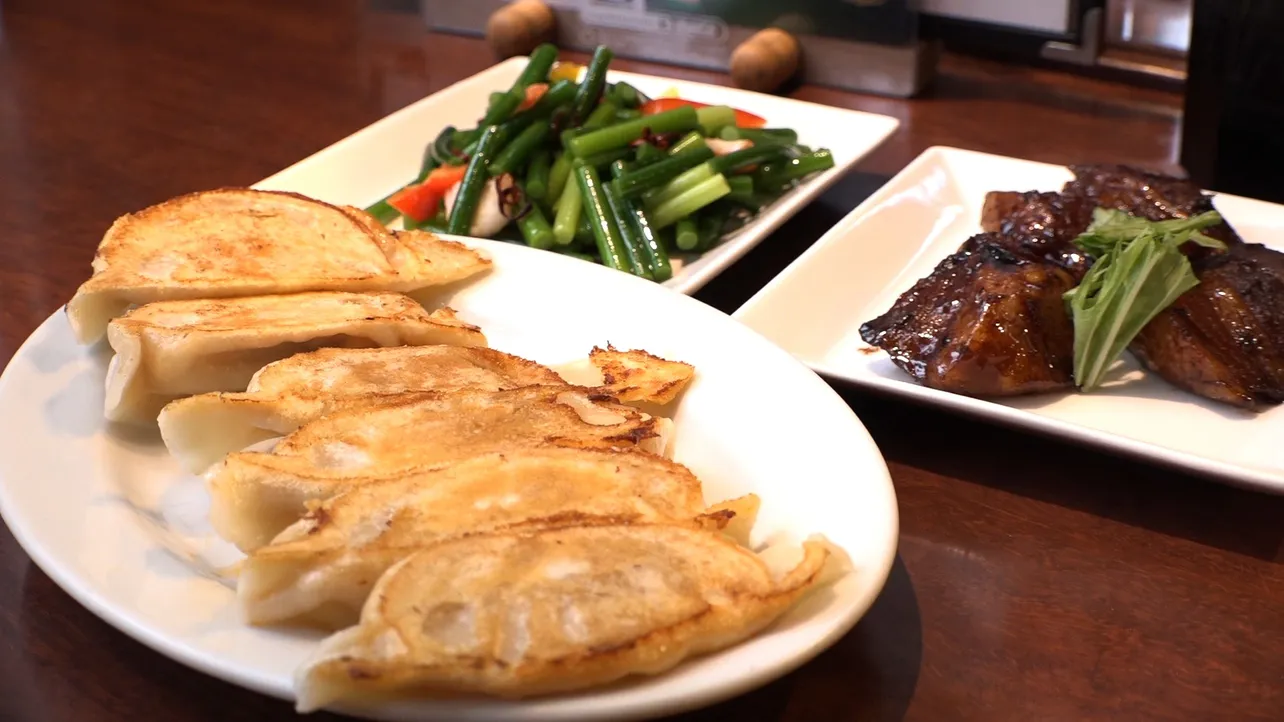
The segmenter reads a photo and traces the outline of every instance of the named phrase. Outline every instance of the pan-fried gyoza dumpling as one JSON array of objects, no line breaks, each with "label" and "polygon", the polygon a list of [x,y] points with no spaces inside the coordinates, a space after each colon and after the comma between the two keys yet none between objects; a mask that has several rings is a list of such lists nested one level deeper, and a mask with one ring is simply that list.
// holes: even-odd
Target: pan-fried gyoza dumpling
[{"label": "pan-fried gyoza dumpling", "polygon": [[338,701],[395,696],[425,696],[475,693],[514,698],[568,691],[604,684],[634,674],[661,674],[690,656],[726,648],[758,632],[786,611],[820,576],[830,552],[825,541],[804,541],[800,562],[788,570],[773,568],[762,557],[715,532],[675,525],[606,526],[468,536],[424,548],[389,569],[376,584],[362,610],[359,624],[329,637],[296,674],[297,708],[308,712]]},{"label": "pan-fried gyoza dumpling", "polygon": [[93,275],[81,286],[66,307],[75,336],[84,344],[101,338],[109,322],[129,307],[163,300],[236,297],[314,291],[390,291],[411,292],[468,278],[487,269],[491,262],[465,246],[419,231],[389,232],[371,216],[355,208],[338,207],[293,193],[232,188],[187,194],[119,218],[106,233],[93,260]]},{"label": "pan-fried gyoza dumpling", "polygon": [[235,452],[205,472],[212,499],[210,522],[218,534],[247,553],[267,543],[306,512],[306,501],[329,498],[353,486],[423,471],[482,454],[514,452],[537,446],[663,452],[673,423],[667,419],[649,416],[631,407],[592,397],[590,390],[568,386],[538,386],[495,392],[472,391],[407,393],[397,402],[336,412],[306,424],[278,443],[271,452]]},{"label": "pan-fried gyoza dumpling", "polygon": [[105,412],[108,419],[132,423],[154,423],[161,408],[174,398],[206,392],[244,390],[256,371],[268,363],[301,352],[327,346],[358,347],[441,344],[484,346],[487,340],[480,330],[457,319],[448,308],[431,314],[409,297],[395,293],[369,293],[318,292],[212,300],[162,301],[139,307],[110,323],[107,337],[116,354],[108,370]]},{"label": "pan-fried gyoza dumpling", "polygon": [[455,536],[500,530],[674,521],[686,523],[699,518],[714,528],[722,528],[742,509],[750,524],[757,507],[756,496],[714,509],[705,509],[700,481],[683,465],[649,454],[546,447],[477,457],[434,471],[356,487],[317,505],[265,547],[253,551],[241,567],[237,590],[244,614],[252,624],[307,623],[335,629],[354,624],[372,585],[388,567],[420,548]]},{"label": "pan-fried gyoza dumpling", "polygon": [[569,383],[593,388],[613,396],[622,402],[648,410],[660,410],[674,401],[689,384],[694,376],[695,370],[691,364],[662,358],[642,350],[620,351],[609,345],[606,349],[594,347],[586,358],[559,365],[554,368]]},{"label": "pan-fried gyoza dumpling", "polygon": [[609,345],[607,349],[595,348],[590,352],[589,361],[602,375],[602,387],[624,402],[644,402],[663,405],[673,402],[689,383],[694,375],[694,367],[688,363],[667,360],[641,350],[620,351]]},{"label": "pan-fried gyoza dumpling", "polygon": [[186,469],[196,474],[233,452],[270,437],[289,434],[303,424],[339,410],[379,404],[407,391],[446,391],[474,389],[495,391],[533,385],[559,385],[565,383],[555,372],[536,363],[488,348],[435,345],[368,349],[327,348],[300,354],[268,365],[253,376],[245,392],[203,394],[173,401],[161,411],[158,424],[167,447]]}]

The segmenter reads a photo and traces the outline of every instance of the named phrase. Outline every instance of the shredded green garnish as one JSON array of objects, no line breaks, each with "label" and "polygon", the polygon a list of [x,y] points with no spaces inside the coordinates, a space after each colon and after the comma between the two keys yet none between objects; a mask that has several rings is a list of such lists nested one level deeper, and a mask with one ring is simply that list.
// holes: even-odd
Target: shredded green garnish
[{"label": "shredded green garnish", "polygon": [[1086,392],[1101,385],[1109,368],[1146,324],[1181,295],[1200,283],[1189,261],[1178,248],[1189,240],[1209,248],[1225,248],[1224,244],[1198,231],[1223,222],[1221,216],[1214,210],[1189,218],[1154,222],[1116,210],[1096,208],[1090,227],[1073,242],[1096,261],[1078,286],[1065,294],[1074,325],[1074,377],[1076,385]]}]

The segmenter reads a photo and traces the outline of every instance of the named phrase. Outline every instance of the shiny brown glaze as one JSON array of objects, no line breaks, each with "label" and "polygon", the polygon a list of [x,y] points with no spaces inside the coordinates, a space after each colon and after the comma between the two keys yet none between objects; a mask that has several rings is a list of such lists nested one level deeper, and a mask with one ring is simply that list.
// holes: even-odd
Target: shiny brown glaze
[{"label": "shiny brown glaze", "polygon": [[[1183,249],[1191,258],[1201,283],[1153,319],[1129,347],[1144,365],[1177,387],[1213,400],[1255,410],[1284,401],[1284,256],[1259,245],[1246,245],[1227,222],[1204,231],[1227,244],[1229,251],[1211,250],[1189,242]],[[1065,186],[1063,194],[1087,197],[1097,205],[1120,210],[1155,221],[1188,217],[1214,209],[1212,198],[1189,181],[1121,165],[1071,166],[1076,178]]]},{"label": "shiny brown glaze", "polygon": [[987,194],[982,213],[982,230],[997,234],[1004,246],[1015,253],[1048,260],[1066,269],[1077,279],[1081,278],[1090,265],[1090,258],[1074,245],[1073,241],[1091,222],[1094,205],[1084,197],[1053,192],[1023,192],[995,191]]},{"label": "shiny brown glaze", "polygon": [[[1110,164],[1069,166],[1076,177],[1063,188],[1063,194],[1087,198],[1097,206],[1125,211],[1133,215],[1156,221],[1190,217],[1215,209],[1212,197],[1188,180],[1124,165]],[[1232,245],[1242,242],[1229,224],[1224,223],[1204,231],[1210,236]],[[1188,244],[1184,251],[1201,257],[1207,253],[1195,244]]]},{"label": "shiny brown glaze", "polygon": [[[1000,235],[1006,247],[1014,252],[1047,259],[1069,270],[1079,279],[1092,263],[1072,242],[1088,227],[1096,207],[1116,209],[1155,221],[1188,217],[1214,209],[1211,197],[1188,180],[1120,164],[1070,165],[1075,178],[1067,183],[1060,192],[1016,191],[994,191],[987,194],[982,213],[982,229]],[[1228,224],[1223,223],[1205,232],[1231,245],[1240,243],[1238,236]],[[1210,253],[1196,244],[1188,244],[1183,250],[1194,258],[1206,257]]]},{"label": "shiny brown glaze", "polygon": [[[1081,277],[1092,261],[1073,245],[1074,239],[1088,227],[1096,207],[1116,209],[1155,221],[1189,217],[1214,209],[1211,197],[1188,180],[1120,164],[1070,165],[1075,177],[1059,192],[1017,191],[996,191],[988,193],[982,213],[982,230],[999,234],[1008,248],[1019,254],[1029,254],[1052,261]],[[1229,245],[1240,243],[1238,236],[1228,224],[1222,223],[1205,232]],[[1194,258],[1206,257],[1210,252],[1196,244],[1188,244],[1183,250]]]},{"label": "shiny brown glaze", "polygon": [[1072,276],[1052,263],[1018,257],[1004,247],[1001,239],[989,233],[972,237],[959,252],[952,254],[900,298],[887,313],[861,326],[863,340],[886,350],[897,365],[929,387],[978,397],[1022,395],[1067,387],[1072,384],[1073,332],[1061,295],[1075,285]]},{"label": "shiny brown glaze", "polygon": [[1284,402],[1284,255],[1256,244],[1232,245],[1230,252],[1197,263],[1200,285],[1183,295],[1148,324],[1129,347],[1143,364],[1176,386],[1210,399],[1257,410]]},{"label": "shiny brown glaze", "polygon": [[1070,195],[1081,195],[1094,199],[1103,207],[1117,208],[1155,221],[1196,215],[1213,209],[1211,197],[1189,181],[1172,176],[1150,172],[1144,169],[1117,164],[1070,165],[1075,178],[1064,186],[1063,192]]},{"label": "shiny brown glaze", "polygon": [[[1144,365],[1174,385],[1204,397],[1242,407],[1258,409],[1284,401],[1284,356],[1280,349],[1283,285],[1284,256],[1260,246],[1246,247],[1228,223],[1221,223],[1205,232],[1227,244],[1229,253],[1188,243],[1183,249],[1190,257],[1202,282],[1154,319],[1129,347]],[[1050,260],[1080,278],[1092,262],[1073,245],[1074,238],[1090,225],[1093,208],[1106,207],[1156,221],[1188,217],[1214,209],[1211,197],[1187,180],[1122,165],[1071,165],[1075,177],[1059,192],[992,192],[987,195],[981,224],[1013,252]]]}]

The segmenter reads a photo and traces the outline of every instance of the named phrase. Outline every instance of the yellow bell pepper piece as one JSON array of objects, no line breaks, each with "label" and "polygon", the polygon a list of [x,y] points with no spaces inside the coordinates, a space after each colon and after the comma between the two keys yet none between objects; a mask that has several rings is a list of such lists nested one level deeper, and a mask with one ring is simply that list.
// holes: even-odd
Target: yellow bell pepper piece
[{"label": "yellow bell pepper piece", "polygon": [[585,69],[585,66],[576,63],[563,61],[555,63],[549,73],[549,83],[565,80],[576,82]]}]

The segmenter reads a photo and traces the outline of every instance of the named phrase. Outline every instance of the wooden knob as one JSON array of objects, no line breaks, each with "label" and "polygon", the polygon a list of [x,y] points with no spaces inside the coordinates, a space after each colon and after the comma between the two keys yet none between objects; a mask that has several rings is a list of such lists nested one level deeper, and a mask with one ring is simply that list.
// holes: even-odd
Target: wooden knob
[{"label": "wooden knob", "polygon": [[493,50],[501,59],[530,53],[540,43],[553,41],[555,33],[555,17],[553,12],[542,0],[518,0],[500,8],[490,15],[486,27],[486,37]]},{"label": "wooden knob", "polygon": [[794,75],[800,66],[800,45],[794,36],[778,28],[767,28],[755,34],[735,48],[730,58],[730,72],[733,82],[739,87],[762,92],[773,92]]}]

